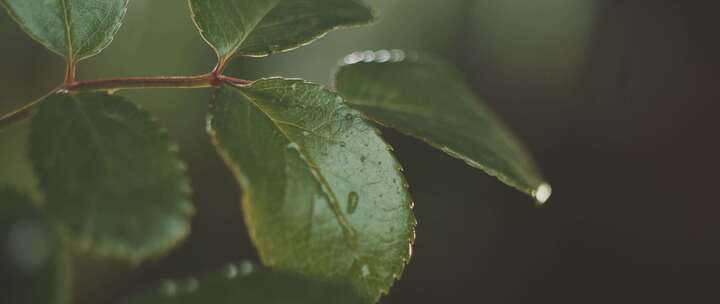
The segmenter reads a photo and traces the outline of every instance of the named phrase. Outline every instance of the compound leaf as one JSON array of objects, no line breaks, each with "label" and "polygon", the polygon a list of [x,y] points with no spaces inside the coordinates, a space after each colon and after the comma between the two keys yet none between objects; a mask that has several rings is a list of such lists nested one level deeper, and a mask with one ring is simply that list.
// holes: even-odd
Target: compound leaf
[{"label": "compound leaf", "polygon": [[83,248],[90,248],[97,254],[123,257],[134,260],[161,253],[179,241],[189,230],[189,217],[194,210],[189,199],[190,186],[175,145],[171,143],[166,133],[151,119],[150,115],[122,97],[103,93],[70,94],[56,93],[46,98],[40,105],[32,121],[30,136],[30,157],[39,181],[39,186],[46,196],[47,213],[65,226],[72,238],[79,242]]},{"label": "compound leaf", "polygon": [[306,304],[327,303],[360,304],[362,300],[349,286],[319,281],[284,272],[274,271],[264,268],[260,268],[249,262],[228,265],[223,271],[209,274],[198,279],[193,277],[176,280],[167,280],[158,284],[157,288],[145,291],[128,299],[124,304],[193,304],[202,303],[225,304],[247,303],[262,304],[283,304],[287,303]]},{"label": "compound leaf", "polygon": [[371,10],[365,5],[356,0],[189,0],[194,20],[204,39],[214,48],[222,65],[235,54],[247,56],[263,56],[296,48],[314,41],[329,31],[335,28],[370,23],[373,18]]},{"label": "compound leaf", "polygon": [[97,54],[109,45],[120,26],[127,8],[128,0],[0,0],[12,18],[33,38],[52,51],[64,57],[70,62],[74,63]]},{"label": "compound leaf", "polygon": [[7,186],[0,186],[0,242],[3,246],[3,250],[0,255],[0,279],[3,283],[0,289],[3,299],[3,303],[42,303],[59,304],[70,303],[70,272],[68,260],[59,234],[49,223],[45,217],[34,205],[29,197]]},{"label": "compound leaf", "polygon": [[346,106],[341,97],[317,85],[298,80],[266,79],[247,87],[224,86],[216,92],[209,128],[216,145],[245,190],[243,208],[250,231],[262,259],[267,265],[327,280],[350,282],[367,300],[375,301],[389,288],[401,273],[410,256],[410,247],[413,241],[415,220],[412,211],[412,205],[400,166],[390,152],[390,148],[379,136],[376,129],[363,120],[359,113]]},{"label": "compound leaf", "polygon": [[347,56],[343,61],[348,64],[341,67],[335,76],[336,87],[352,106],[377,122],[423,140],[449,154],[465,161],[471,166],[481,169],[505,183],[532,196],[540,203],[544,203],[550,196],[551,188],[542,177],[526,150],[491,110],[480,102],[466,85],[460,74],[449,65],[437,59],[397,50],[391,51],[382,50],[375,52],[358,52]]}]

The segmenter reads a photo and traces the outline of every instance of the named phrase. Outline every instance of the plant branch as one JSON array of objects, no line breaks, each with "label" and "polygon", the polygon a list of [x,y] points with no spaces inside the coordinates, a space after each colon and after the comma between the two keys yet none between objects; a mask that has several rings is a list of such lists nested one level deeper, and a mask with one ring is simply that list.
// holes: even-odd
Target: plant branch
[{"label": "plant branch", "polygon": [[210,74],[195,76],[177,76],[167,77],[163,76],[157,77],[140,77],[120,78],[80,81],[75,81],[64,86],[63,89],[70,91],[115,91],[123,89],[158,88],[202,88],[211,86],[211,76]]},{"label": "plant branch", "polygon": [[[235,85],[250,85],[252,81],[226,76],[215,72],[194,76],[176,76],[142,77],[120,78],[80,81],[72,81],[55,89],[48,94],[49,95],[61,90],[80,92],[85,91],[108,91],[113,92],[118,90],[127,89],[166,88],[203,88],[216,87],[222,84],[223,82]],[[0,116],[0,129],[1,129],[31,114],[35,106],[47,96],[46,95],[10,113]]]},{"label": "plant branch", "polygon": [[205,88],[218,86],[222,82],[228,82],[233,84],[244,85],[251,83],[250,81],[212,73],[197,76],[145,77],[120,78],[83,81],[76,81],[64,86],[63,89],[70,91],[115,91],[123,89],[167,88]]}]

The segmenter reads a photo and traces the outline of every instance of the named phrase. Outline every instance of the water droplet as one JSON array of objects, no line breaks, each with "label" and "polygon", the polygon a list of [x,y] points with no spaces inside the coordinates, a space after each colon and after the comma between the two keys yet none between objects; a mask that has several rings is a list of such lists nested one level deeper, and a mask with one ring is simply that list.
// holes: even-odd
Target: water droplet
[{"label": "water droplet", "polygon": [[46,230],[38,221],[20,221],[11,226],[5,245],[6,253],[10,263],[21,270],[29,273],[37,270],[44,266],[50,257],[50,245],[48,242],[48,235]]},{"label": "water droplet", "polygon": [[396,62],[400,62],[404,61],[405,57],[405,53],[404,51],[395,49],[390,51],[391,55],[391,61]]},{"label": "water droplet", "polygon": [[302,131],[303,136],[309,136],[311,133],[307,131]]},{"label": "water droplet", "polygon": [[287,145],[287,147],[288,149],[299,150],[299,145],[297,143],[293,142],[292,142]]},{"label": "water droplet", "polygon": [[342,103],[344,101],[342,97],[340,96],[336,96],[335,101],[338,103]]},{"label": "water droplet", "polygon": [[362,277],[366,277],[370,275],[371,272],[370,271],[369,267],[367,265],[363,265],[361,269],[361,273]]},{"label": "water droplet", "polygon": [[273,54],[277,53],[281,51],[281,47],[278,45],[272,44],[268,46],[268,52],[272,54]]},{"label": "water droplet", "polygon": [[406,60],[410,62],[416,62],[419,60],[420,56],[418,52],[412,51],[410,51],[405,53],[405,60]]},{"label": "water droplet", "polygon": [[198,288],[199,287],[199,283],[197,279],[193,278],[189,278],[182,284],[183,286],[183,291],[189,293],[195,292]]},{"label": "water droplet", "polygon": [[363,54],[359,52],[354,52],[344,57],[343,61],[344,63],[349,65],[351,64],[355,64],[361,62],[363,59]]},{"label": "water droplet", "polygon": [[372,62],[376,59],[375,54],[373,51],[364,51],[362,54],[364,63],[365,62]]},{"label": "water droplet", "polygon": [[532,194],[533,196],[540,205],[544,204],[550,197],[552,193],[552,189],[550,185],[545,183],[539,186]]},{"label": "water droplet", "polygon": [[254,266],[252,262],[247,261],[243,261],[240,263],[240,267],[239,271],[240,275],[245,276],[252,274],[252,273],[254,270]]},{"label": "water droplet", "polygon": [[232,263],[227,265],[224,271],[224,274],[227,279],[231,279],[235,278],[238,274],[238,269],[236,265]]},{"label": "water droplet", "polygon": [[380,50],[376,52],[375,53],[375,61],[381,63],[389,61],[392,57],[392,55],[389,51],[385,50]]},{"label": "water droplet", "polygon": [[348,195],[348,201],[347,210],[346,210],[348,214],[353,214],[356,210],[358,206],[359,202],[359,195],[355,191],[351,191]]},{"label": "water droplet", "polygon": [[61,89],[56,92],[58,93],[63,94],[67,94],[70,92],[66,89]]},{"label": "water droplet", "polygon": [[166,280],[161,284],[160,289],[160,293],[165,296],[174,296],[176,295],[178,290],[177,285],[174,281],[168,280]]},{"label": "water droplet", "polygon": [[290,88],[292,89],[290,90],[296,90],[297,88],[297,84],[295,83],[293,83]]}]

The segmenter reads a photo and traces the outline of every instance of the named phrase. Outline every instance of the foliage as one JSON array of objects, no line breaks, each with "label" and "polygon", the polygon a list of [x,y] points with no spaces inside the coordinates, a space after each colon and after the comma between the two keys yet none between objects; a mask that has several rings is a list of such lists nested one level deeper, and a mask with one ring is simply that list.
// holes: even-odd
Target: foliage
[{"label": "foliage", "polygon": [[234,56],[263,56],[288,51],[314,41],[332,29],[373,22],[372,10],[357,0],[188,0],[199,33],[216,52],[219,61],[213,71],[199,76],[147,77],[76,81],[76,63],[100,52],[111,42],[120,25],[127,6],[127,0],[0,0],[10,15],[31,37],[67,60],[66,82],[47,96],[1,118],[1,127],[26,118],[32,119],[28,150],[43,198],[36,202],[8,187],[0,188],[0,234],[11,240],[30,221],[47,253],[30,268],[18,268],[24,278],[11,299],[19,303],[69,303],[71,275],[65,258],[68,248],[79,248],[88,254],[126,259],[135,263],[168,252],[188,234],[192,207],[190,183],[176,145],[146,111],[114,93],[119,90],[151,87],[208,88],[214,90],[207,130],[244,191],[242,206],[247,224],[264,266],[245,263],[229,265],[223,272],[160,285],[161,292],[148,291],[127,299],[127,303],[197,303],[201,302],[302,303],[374,303],[389,290],[410,259],[415,225],[411,201],[401,167],[372,121],[423,140],[545,203],[551,191],[523,147],[490,109],[482,105],[451,66],[438,59],[408,51],[388,50],[358,52],[348,55],[335,74],[336,91],[297,79],[271,78],[249,81],[224,75],[224,69]]}]

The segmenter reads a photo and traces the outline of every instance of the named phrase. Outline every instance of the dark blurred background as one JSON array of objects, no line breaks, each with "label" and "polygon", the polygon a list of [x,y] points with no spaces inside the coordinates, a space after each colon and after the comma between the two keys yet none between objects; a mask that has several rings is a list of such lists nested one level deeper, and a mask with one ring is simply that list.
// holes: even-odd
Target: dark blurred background
[{"label": "dark blurred background", "polygon": [[[543,208],[535,208],[530,199],[456,159],[389,130],[383,130],[407,171],[419,223],[414,255],[404,275],[383,303],[630,303],[639,302],[720,303],[718,275],[720,268],[720,188],[717,184],[720,85],[717,5],[710,1],[523,0],[369,0],[378,10],[382,20],[374,26],[334,32],[308,47],[263,59],[237,59],[227,73],[244,78],[280,75],[328,84],[330,71],[340,57],[355,50],[387,48],[421,49],[445,56],[459,67],[476,93],[500,114],[528,146],[555,189],[553,196]],[[210,145],[204,127],[209,90],[151,90],[122,92],[153,112],[179,143],[195,187],[194,202],[198,209],[191,237],[167,257],[144,263],[142,271],[117,261],[98,260],[76,253],[78,303],[104,303],[163,278],[210,271],[229,261],[257,258],[241,219],[239,188]],[[132,0],[125,23],[111,46],[102,54],[80,64],[80,79],[123,76],[200,74],[214,67],[214,56],[201,39],[190,20],[185,0]],[[29,39],[4,13],[0,15],[0,113],[7,112],[44,94],[62,81],[63,60]],[[32,193],[33,179],[21,147],[26,126],[20,125],[0,134],[0,183],[11,183]]]}]

